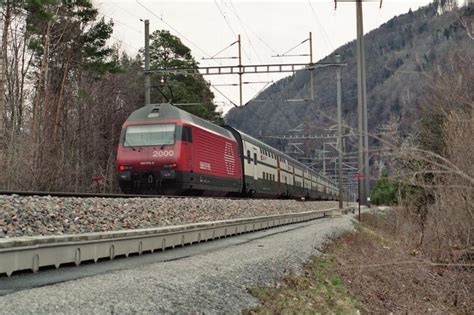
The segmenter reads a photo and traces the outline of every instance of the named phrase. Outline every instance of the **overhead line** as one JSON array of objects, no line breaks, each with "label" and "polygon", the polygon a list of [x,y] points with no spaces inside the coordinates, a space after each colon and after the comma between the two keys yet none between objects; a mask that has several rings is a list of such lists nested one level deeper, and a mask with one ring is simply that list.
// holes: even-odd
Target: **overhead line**
[{"label": "overhead line", "polygon": [[113,22],[116,22],[123,25],[136,32],[142,34],[144,34],[143,31],[141,31],[116,18],[114,17],[112,17],[101,12],[98,13],[101,15],[107,18],[112,19]]},{"label": "overhead line", "polygon": [[[258,52],[253,44],[247,31],[247,28],[245,24],[238,14],[237,10],[233,4],[232,1],[228,1],[230,2],[230,6],[228,6],[224,1],[224,3],[236,17],[246,36],[248,41],[249,45],[254,52],[257,58],[260,62],[260,63],[264,63],[260,57]],[[253,97],[250,100],[250,101],[255,99],[268,85],[267,83],[263,88],[257,91],[257,90],[252,87],[250,87],[255,93]],[[248,55],[244,49],[244,53],[251,62],[252,59],[249,54]],[[260,75],[261,74],[257,74],[258,78],[262,81],[263,81]],[[266,76],[267,78],[271,79],[271,77],[268,73]]]},{"label": "overhead line", "polygon": [[171,29],[196,48],[208,57],[211,55],[202,49],[192,41],[179,31],[168,23],[161,17],[157,15],[147,7],[141,3],[137,0],[136,1],[136,3],[143,7],[144,9],[157,18]]},{"label": "overhead line", "polygon": [[294,50],[309,40],[309,38],[308,38],[304,40],[303,41],[292,48],[291,48],[284,53],[283,54],[279,54],[275,57],[280,57],[285,56],[290,52]]},{"label": "overhead line", "polygon": [[[260,58],[259,54],[256,49],[251,40],[249,34],[248,34],[246,25],[244,24],[237,11],[232,2],[231,0],[230,2],[230,7],[229,7],[232,12],[237,18],[237,19],[245,33],[246,36],[249,44],[250,46],[253,50],[256,56],[260,63],[263,63],[262,59]],[[249,60],[251,60],[251,59],[248,55]],[[224,2],[225,5],[227,6],[228,5]],[[267,77],[270,77],[270,75],[267,75]],[[260,91],[257,92],[257,93],[258,94]],[[260,74],[259,77],[260,79]]]},{"label": "overhead line", "polygon": [[[208,57],[212,56],[207,52],[202,49],[196,44],[185,36],[185,35],[168,23],[161,17],[156,14],[143,4],[136,0],[137,5],[138,4],[151,14],[157,18],[166,25],[177,34],[197,49],[207,57]],[[220,91],[216,89],[219,93],[227,99],[231,100],[226,96]],[[212,60],[215,62],[219,64],[216,60]],[[235,103],[231,101],[231,103],[235,105]]]},{"label": "overhead line", "polygon": [[[232,1],[230,0],[230,4],[234,12],[238,19],[241,23],[243,25],[245,24],[248,29],[252,32],[257,39],[261,41],[264,45],[275,53],[279,53],[278,52],[264,41],[250,26],[243,22],[238,13]],[[249,37],[248,34],[247,36]]]},{"label": "overhead line", "polygon": [[223,17],[226,24],[233,34],[235,38],[236,36],[237,38],[237,35],[233,29],[230,25],[224,13],[219,6],[217,2],[217,0],[214,0],[214,2],[220,13]]},{"label": "overhead line", "polygon": [[[206,59],[215,59],[215,57],[229,48],[237,43],[238,43],[238,41],[234,41],[234,42],[222,49],[209,58]],[[238,58],[236,57],[231,57],[234,58]]]},{"label": "overhead line", "polygon": [[240,107],[236,104],[228,97],[215,86],[211,84],[211,87],[214,89],[225,98],[233,105],[236,107]]},{"label": "overhead line", "polygon": [[334,46],[331,41],[327,35],[323,26],[320,22],[318,18],[310,0],[308,0],[308,3],[311,8],[313,15],[318,26],[321,31],[321,33],[326,44],[329,44],[329,47],[330,51],[334,51]]}]

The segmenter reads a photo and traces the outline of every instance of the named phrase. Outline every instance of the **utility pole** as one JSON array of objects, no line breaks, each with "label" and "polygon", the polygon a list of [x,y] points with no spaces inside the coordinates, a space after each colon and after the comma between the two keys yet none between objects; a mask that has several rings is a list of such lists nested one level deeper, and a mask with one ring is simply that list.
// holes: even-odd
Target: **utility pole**
[{"label": "utility pole", "polygon": [[239,77],[239,86],[240,102],[240,106],[244,105],[243,104],[243,99],[242,80],[243,71],[242,67],[242,63],[241,44],[241,37],[239,33],[238,35],[238,48],[239,72],[238,71]]},{"label": "utility pole", "polygon": [[323,156],[323,175],[326,176],[326,163],[325,152],[326,152],[324,144],[323,145],[323,152],[322,150]]},{"label": "utility pole", "polygon": [[363,121],[363,125],[362,127],[364,139],[364,160],[363,172],[364,176],[363,180],[364,190],[364,195],[363,204],[368,206],[368,202],[367,198],[370,194],[369,179],[370,174],[369,167],[369,158],[368,151],[369,153],[368,140],[368,117],[367,108],[366,85],[366,77],[365,54],[365,45],[363,33],[363,23],[362,4],[362,0],[358,0],[356,4],[357,6],[357,13],[358,35],[358,41],[360,44],[358,56],[361,67],[361,74],[359,75],[359,79],[361,82],[362,105]]},{"label": "utility pole", "polygon": [[[365,149],[364,142],[364,100],[365,94],[363,91],[364,89],[362,85],[364,80],[363,77],[363,49],[362,41],[364,37],[363,23],[362,18],[362,2],[359,0],[356,1],[357,27],[357,119],[357,125],[359,132],[359,173],[365,176],[365,172],[364,153]],[[365,186],[363,181],[361,186],[359,178],[359,202],[365,205],[367,198],[365,194]]]},{"label": "utility pole", "polygon": [[[368,205],[367,197],[370,191],[369,182],[369,173],[368,123],[366,91],[366,79],[365,56],[365,47],[363,33],[363,23],[362,4],[363,0],[351,0],[356,2],[357,34],[357,68],[358,90],[358,119],[359,141],[359,146],[358,150],[359,162],[358,166],[359,170],[360,179],[358,180],[361,184],[359,198],[361,203],[364,205]],[[337,0],[335,0],[335,8],[337,8]],[[382,5],[382,0],[380,0],[380,8]]]},{"label": "utility pole", "polygon": [[[309,36],[310,54],[310,93],[311,101],[315,100],[314,99],[314,77],[313,72],[314,74],[313,61],[312,36],[312,32],[309,32]],[[339,70],[339,67],[338,68]]]},{"label": "utility pole", "polygon": [[145,70],[144,75],[145,73],[144,83],[145,101],[145,105],[149,105],[150,103],[150,91],[151,87],[150,80],[150,62],[149,41],[149,21],[147,18],[144,22],[145,30]]},{"label": "utility pole", "polygon": [[[343,152],[342,139],[342,103],[341,98],[342,100],[341,92],[342,94],[341,87],[341,68],[337,67],[336,71],[337,83],[337,105],[338,127],[338,136],[337,140],[338,156],[338,172],[339,194],[339,209],[343,209],[343,198],[342,175]],[[336,56],[336,62],[340,64],[340,58],[341,60],[339,53]]]}]

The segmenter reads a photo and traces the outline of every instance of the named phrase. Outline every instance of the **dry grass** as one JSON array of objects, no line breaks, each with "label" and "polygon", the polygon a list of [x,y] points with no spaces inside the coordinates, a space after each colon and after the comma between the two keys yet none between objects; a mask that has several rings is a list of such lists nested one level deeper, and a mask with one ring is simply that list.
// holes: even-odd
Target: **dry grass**
[{"label": "dry grass", "polygon": [[358,232],[345,234],[327,246],[325,258],[313,258],[305,267],[303,276],[290,275],[283,278],[283,285],[275,288],[257,288],[250,291],[261,300],[262,305],[249,311],[252,314],[270,314],[328,313],[332,314],[361,312],[366,313],[407,313],[470,314],[474,313],[474,303],[471,297],[474,292],[474,275],[472,265],[460,265],[434,264],[418,251],[409,246],[397,236],[394,223],[396,219],[393,214],[381,215],[364,214],[362,218],[363,224],[358,224]]},{"label": "dry grass", "polygon": [[393,229],[387,229],[387,220],[393,220],[393,214],[387,218],[366,214],[363,217],[364,225],[359,226],[359,233],[347,234],[328,248],[332,258],[333,265],[351,293],[357,296],[370,312],[381,313],[393,312],[398,313],[463,313],[468,314],[474,312],[474,304],[471,297],[474,292],[474,275],[472,267],[449,264],[434,264],[415,249],[408,247],[397,239],[397,235],[392,234]]}]

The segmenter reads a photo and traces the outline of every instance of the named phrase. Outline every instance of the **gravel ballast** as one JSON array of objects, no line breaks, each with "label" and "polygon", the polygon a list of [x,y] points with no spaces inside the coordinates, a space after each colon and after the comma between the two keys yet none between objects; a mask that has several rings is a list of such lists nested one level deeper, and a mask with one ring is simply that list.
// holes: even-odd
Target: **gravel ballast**
[{"label": "gravel ballast", "polygon": [[249,294],[247,289],[259,285],[276,285],[280,276],[288,272],[301,270],[302,265],[309,257],[320,254],[319,250],[327,240],[337,234],[353,229],[350,214],[341,217],[326,218],[279,228],[257,233],[253,239],[245,240],[250,235],[243,235],[236,238],[245,238],[241,244],[190,256],[177,260],[156,263],[43,287],[21,291],[0,297],[0,314],[190,314],[238,314],[243,310],[255,305],[258,301]]},{"label": "gravel ballast", "polygon": [[2,195],[0,199],[0,238],[24,236],[72,234],[91,232],[113,231],[175,225],[220,220],[252,217],[257,216],[283,214],[326,209],[337,207],[337,202],[328,201],[318,202],[314,201],[278,200],[195,198],[89,198],[48,197],[30,196],[26,197],[14,195],[10,196]]}]

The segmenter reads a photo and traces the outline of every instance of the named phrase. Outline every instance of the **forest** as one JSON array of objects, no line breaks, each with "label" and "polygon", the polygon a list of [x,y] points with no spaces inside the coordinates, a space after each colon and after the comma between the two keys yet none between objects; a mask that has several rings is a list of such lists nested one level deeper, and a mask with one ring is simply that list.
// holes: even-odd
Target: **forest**
[{"label": "forest", "polygon": [[[0,111],[0,166],[3,171],[0,180],[0,189],[9,190],[59,191],[82,192],[118,192],[115,181],[115,155],[122,124],[131,112],[144,105],[143,52],[135,56],[128,55],[110,41],[113,34],[113,21],[100,14],[90,0],[67,1],[41,0],[8,2],[2,3],[2,54],[4,62],[4,101]],[[171,101],[177,103],[197,102],[202,105],[185,108],[190,112],[214,121],[222,121],[221,114],[217,112],[208,83],[201,77],[189,77],[176,75],[163,78],[152,76],[152,102]],[[159,30],[150,35],[151,67],[179,66],[198,67],[197,63],[192,56],[189,48],[167,31]]]}]

